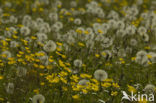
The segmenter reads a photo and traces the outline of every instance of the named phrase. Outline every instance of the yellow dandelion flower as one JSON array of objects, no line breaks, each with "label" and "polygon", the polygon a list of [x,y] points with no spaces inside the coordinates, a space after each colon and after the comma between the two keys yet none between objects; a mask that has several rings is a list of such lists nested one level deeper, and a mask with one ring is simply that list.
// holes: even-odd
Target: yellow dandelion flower
[{"label": "yellow dandelion flower", "polygon": [[147,57],[150,59],[153,57],[149,54],[147,54]]},{"label": "yellow dandelion flower", "polygon": [[35,36],[31,36],[31,39],[36,40],[37,38]]},{"label": "yellow dandelion flower", "polygon": [[136,93],[137,90],[132,86],[128,85],[128,91],[131,92]]},{"label": "yellow dandelion flower", "polygon": [[111,86],[111,83],[102,83],[101,86],[107,88]]},{"label": "yellow dandelion flower", "polygon": [[101,56],[99,54],[95,54],[95,57],[99,58]]},{"label": "yellow dandelion flower", "polygon": [[39,89],[36,89],[32,91],[35,92],[33,93],[39,94]]},{"label": "yellow dandelion flower", "polygon": [[119,88],[120,86],[119,87],[118,83],[113,83],[112,86],[116,88]]},{"label": "yellow dandelion flower", "polygon": [[73,95],[72,98],[75,99],[79,99],[81,97],[77,94],[75,95]]},{"label": "yellow dandelion flower", "polygon": [[0,75],[0,79],[1,81],[4,77]]},{"label": "yellow dandelion flower", "polygon": [[0,97],[0,101],[5,101],[3,100],[5,99]]},{"label": "yellow dandelion flower", "polygon": [[78,42],[78,45],[82,47],[86,46],[85,45],[84,43],[80,42]]},{"label": "yellow dandelion flower", "polygon": [[132,57],[131,60],[134,61],[136,60],[136,57]]},{"label": "yellow dandelion flower", "polygon": [[111,93],[111,96],[115,96],[119,93],[116,91],[114,92],[113,90]]},{"label": "yellow dandelion flower", "polygon": [[40,70],[41,69],[44,69],[46,67],[43,65],[39,65]]},{"label": "yellow dandelion flower", "polygon": [[46,84],[43,82],[41,82],[40,85],[43,86]]}]

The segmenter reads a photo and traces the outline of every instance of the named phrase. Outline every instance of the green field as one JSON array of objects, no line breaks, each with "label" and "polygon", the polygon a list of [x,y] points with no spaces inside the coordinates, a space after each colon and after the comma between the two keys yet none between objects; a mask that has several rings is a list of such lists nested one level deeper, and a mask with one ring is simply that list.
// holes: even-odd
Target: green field
[{"label": "green field", "polygon": [[0,0],[0,103],[156,103],[155,97],[156,91],[156,0]]}]

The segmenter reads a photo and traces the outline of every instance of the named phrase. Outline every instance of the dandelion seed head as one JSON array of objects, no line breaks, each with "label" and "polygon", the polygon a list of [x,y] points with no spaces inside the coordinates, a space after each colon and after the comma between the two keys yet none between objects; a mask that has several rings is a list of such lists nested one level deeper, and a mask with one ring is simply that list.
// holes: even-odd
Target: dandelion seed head
[{"label": "dandelion seed head", "polygon": [[153,84],[147,84],[144,89],[145,91],[150,93],[155,92],[155,88],[156,88]]},{"label": "dandelion seed head", "polygon": [[74,66],[79,67],[83,66],[82,65],[82,60],[78,59],[74,60]]},{"label": "dandelion seed head", "polygon": [[94,73],[95,80],[96,79],[100,81],[102,81],[108,78],[108,75],[106,71],[102,70],[96,70]]},{"label": "dandelion seed head", "polygon": [[14,90],[14,83],[8,83],[6,87],[6,92],[9,94],[13,94]]},{"label": "dandelion seed head", "polygon": [[36,94],[38,95],[34,95],[32,99],[32,103],[44,103],[45,101],[45,97],[41,94]]},{"label": "dandelion seed head", "polygon": [[52,52],[56,50],[56,45],[54,41],[50,40],[44,45],[43,49],[47,52]]}]

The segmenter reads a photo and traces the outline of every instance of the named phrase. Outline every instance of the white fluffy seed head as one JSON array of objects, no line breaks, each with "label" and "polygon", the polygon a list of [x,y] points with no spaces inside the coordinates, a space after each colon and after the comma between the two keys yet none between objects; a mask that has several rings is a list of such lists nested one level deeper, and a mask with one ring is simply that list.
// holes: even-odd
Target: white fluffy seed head
[{"label": "white fluffy seed head", "polygon": [[106,71],[102,70],[97,70],[94,72],[94,76],[97,80],[102,81],[108,78],[108,75]]},{"label": "white fluffy seed head", "polygon": [[36,94],[38,95],[34,95],[32,99],[32,103],[44,103],[45,101],[45,97],[41,94]]},{"label": "white fluffy seed head", "polygon": [[25,36],[30,35],[30,29],[27,27],[25,26],[20,29],[21,34]]},{"label": "white fluffy seed head", "polygon": [[82,60],[78,59],[74,60],[74,66],[79,67],[83,66],[82,65]]},{"label": "white fluffy seed head", "polygon": [[156,87],[152,84],[147,84],[144,89],[146,93],[147,92],[151,92],[150,93],[156,92]]},{"label": "white fluffy seed head", "polygon": [[6,87],[6,92],[9,94],[13,94],[14,90],[14,83],[8,83]]},{"label": "white fluffy seed head", "polygon": [[52,52],[56,50],[56,45],[54,41],[50,40],[44,45],[43,49],[47,52]]}]

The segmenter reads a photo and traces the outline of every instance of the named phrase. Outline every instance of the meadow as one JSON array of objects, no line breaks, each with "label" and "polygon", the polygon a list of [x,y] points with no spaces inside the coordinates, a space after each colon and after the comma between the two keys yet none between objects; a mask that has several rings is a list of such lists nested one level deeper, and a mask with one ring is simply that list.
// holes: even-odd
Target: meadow
[{"label": "meadow", "polygon": [[[156,91],[156,0],[0,0],[0,103],[156,103],[155,97]],[[136,98],[132,98],[134,93]]]}]

